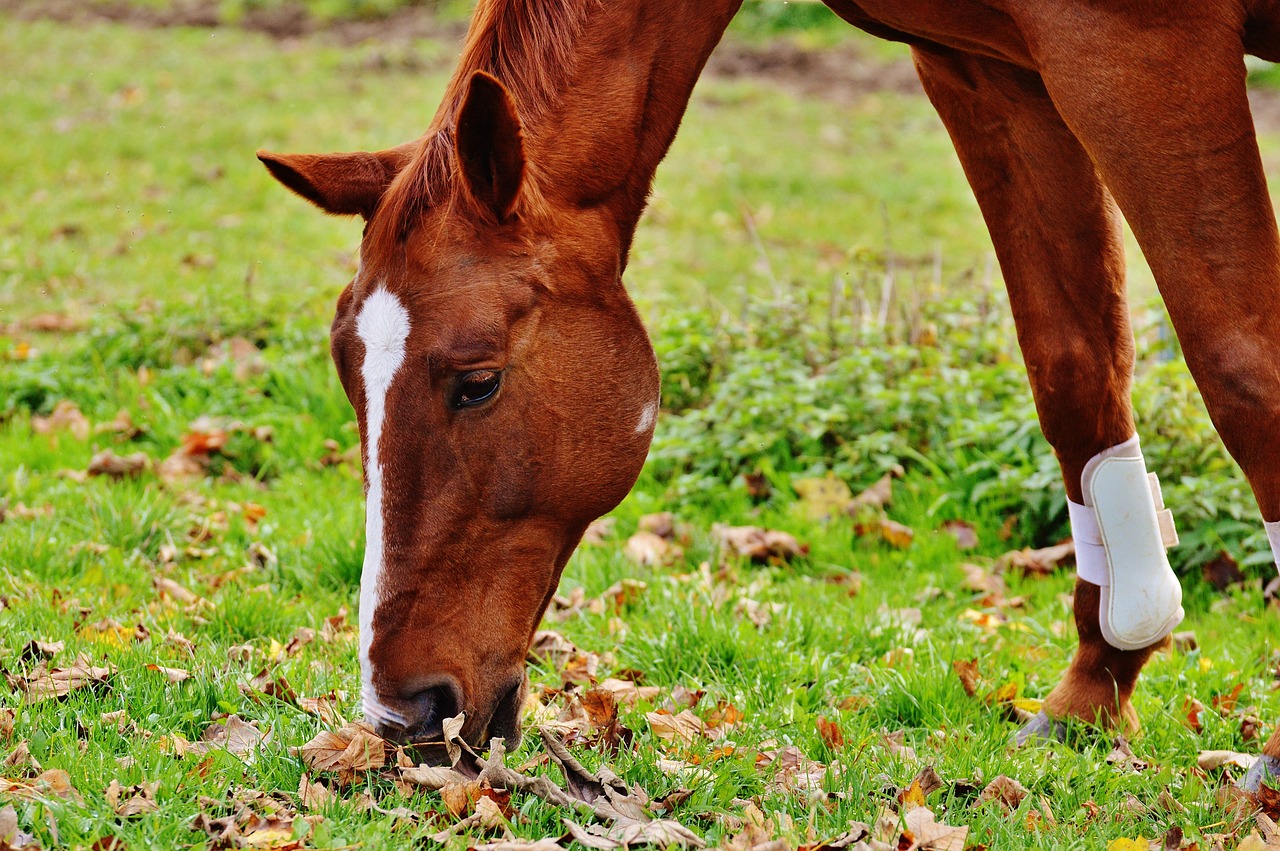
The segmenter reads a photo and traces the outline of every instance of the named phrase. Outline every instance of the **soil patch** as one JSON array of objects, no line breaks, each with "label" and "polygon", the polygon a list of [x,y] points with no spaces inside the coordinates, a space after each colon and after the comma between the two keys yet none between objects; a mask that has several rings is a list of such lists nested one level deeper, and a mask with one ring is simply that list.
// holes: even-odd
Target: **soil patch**
[{"label": "soil patch", "polygon": [[[867,57],[854,43],[818,50],[805,49],[783,39],[767,44],[749,44],[728,39],[718,47],[708,63],[707,73],[718,78],[744,78],[770,82],[796,94],[848,103],[870,92],[922,93],[912,65],[905,61],[887,63]],[[313,17],[301,4],[287,4],[250,11],[232,25],[284,41],[315,36],[333,39],[345,45],[369,41],[396,43],[425,38],[461,43],[466,25],[457,21],[443,21],[427,7],[404,7],[385,17],[367,20],[330,20]],[[111,22],[142,28],[229,26],[219,15],[218,0],[181,0],[163,8],[140,6],[125,0],[0,0],[0,13],[26,20],[43,19],[72,24]]]}]

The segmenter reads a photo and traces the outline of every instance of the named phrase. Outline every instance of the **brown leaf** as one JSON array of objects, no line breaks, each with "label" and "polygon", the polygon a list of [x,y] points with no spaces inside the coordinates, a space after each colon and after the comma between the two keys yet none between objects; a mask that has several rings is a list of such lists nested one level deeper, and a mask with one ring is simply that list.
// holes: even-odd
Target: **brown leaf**
[{"label": "brown leaf", "polygon": [[1205,708],[1201,702],[1194,698],[1188,697],[1184,702],[1182,709],[1184,716],[1184,724],[1194,732],[1198,734],[1203,731],[1203,727],[1202,718]]},{"label": "brown leaf", "polygon": [[90,423],[73,401],[63,400],[57,403],[52,413],[47,417],[33,416],[31,421],[33,429],[37,434],[51,434],[61,431],[69,431],[77,440],[86,440],[90,433]]},{"label": "brown leaf", "polygon": [[972,524],[962,520],[951,520],[943,524],[942,529],[954,538],[958,549],[962,550],[969,550],[977,548],[980,543],[975,529]]},{"label": "brown leaf", "polygon": [[749,526],[731,526],[724,524],[713,524],[712,535],[726,553],[732,556],[745,557],[757,562],[783,562],[797,556],[808,554],[808,545],[802,545],[791,535],[785,532]]},{"label": "brown leaf", "polygon": [[655,735],[664,741],[677,742],[687,745],[692,745],[706,736],[706,726],[703,720],[688,710],[685,710],[676,715],[660,711],[646,713],[646,717]]},{"label": "brown leaf", "polygon": [[937,823],[934,815],[927,807],[918,807],[906,813],[903,819],[916,844],[911,847],[926,851],[964,851],[969,827],[954,827]]},{"label": "brown leaf", "polygon": [[879,535],[889,545],[899,549],[906,549],[911,546],[914,536],[914,530],[907,526],[887,518],[881,518],[876,528]]},{"label": "brown leaf", "polygon": [[1205,771],[1212,771],[1227,765],[1239,767],[1247,771],[1260,758],[1256,755],[1222,750],[1206,750],[1199,753],[1197,760],[1198,767]]},{"label": "brown leaf", "polygon": [[362,722],[353,722],[336,731],[323,731],[298,750],[305,765],[314,771],[334,772],[345,775],[381,768],[386,764],[386,742],[376,735],[371,727]]},{"label": "brown leaf", "polygon": [[165,667],[154,664],[147,664],[146,669],[160,673],[166,677],[170,683],[177,683],[182,682],[190,678],[190,672],[183,669]]},{"label": "brown leaf", "polygon": [[1212,698],[1211,703],[1213,707],[1221,716],[1226,717],[1233,713],[1237,705],[1240,694],[1244,687],[1244,683],[1237,683],[1229,693],[1216,695]]},{"label": "brown leaf", "polygon": [[1107,763],[1118,767],[1124,770],[1131,770],[1135,772],[1145,771],[1148,767],[1148,763],[1136,757],[1124,736],[1117,736],[1114,742],[1113,749],[1106,758]]},{"label": "brown leaf", "polygon": [[674,515],[670,512],[661,512],[642,516],[638,523],[638,531],[647,532],[667,540],[673,539],[676,531]]},{"label": "brown leaf", "polygon": [[82,653],[70,668],[47,669],[43,662],[25,677],[18,677],[11,679],[11,684],[25,692],[25,699],[28,704],[47,700],[63,698],[72,691],[106,683],[114,672],[114,668],[95,666],[88,655]]},{"label": "brown leaf", "polygon": [[630,680],[614,678],[607,678],[599,684],[598,688],[609,692],[619,704],[633,706],[641,701],[652,702],[661,694],[661,688],[654,686],[641,686]]},{"label": "brown leaf", "polygon": [[158,805],[155,800],[155,794],[159,786],[159,781],[123,787],[117,780],[112,780],[105,793],[108,804],[117,816],[127,818],[157,811]]},{"label": "brown leaf", "polygon": [[124,456],[118,456],[110,450],[102,450],[92,457],[86,471],[89,476],[105,476],[115,479],[139,476],[149,466],[149,460],[144,453],[139,452]]},{"label": "brown leaf", "polygon": [[191,743],[188,751],[198,755],[203,755],[214,749],[221,749],[242,758],[247,762],[253,762],[256,757],[259,747],[267,741],[268,735],[235,715],[229,715],[223,723],[215,723],[208,726],[203,733],[200,741]]},{"label": "brown leaf", "polygon": [[20,654],[20,658],[27,661],[34,661],[40,659],[50,659],[65,650],[65,641],[52,642],[33,639],[26,644]]},{"label": "brown leaf", "polygon": [[844,747],[845,743],[845,738],[838,721],[829,720],[822,716],[817,719],[817,727],[822,740],[830,749],[839,749]]},{"label": "brown leaf", "polygon": [[970,661],[960,660],[954,660],[952,666],[959,679],[966,694],[971,697],[976,697],[978,690],[978,684],[980,677],[978,660],[976,658]]},{"label": "brown leaf", "polygon": [[1007,812],[1015,811],[1029,793],[1027,789],[1016,780],[1006,775],[999,775],[986,785],[978,795],[981,802],[995,801]]},{"label": "brown leaf", "polygon": [[853,515],[864,509],[884,509],[890,504],[892,496],[892,482],[894,478],[902,475],[901,467],[897,467],[884,475],[875,483],[854,497],[846,512]]},{"label": "brown leaf", "polygon": [[1073,541],[1069,540],[1061,544],[1041,549],[1025,549],[1007,553],[998,559],[997,565],[1002,571],[1017,570],[1027,576],[1040,576],[1049,575],[1075,557],[1075,546]]},{"label": "brown leaf", "polygon": [[683,548],[652,532],[640,531],[629,538],[624,549],[624,555],[633,562],[641,566],[649,566],[654,567],[669,566],[678,562],[683,558]]},{"label": "brown leaf", "polygon": [[1203,565],[1202,570],[1203,578],[1218,591],[1223,591],[1232,585],[1244,582],[1245,578],[1234,559],[1227,552],[1221,552],[1217,557]]}]

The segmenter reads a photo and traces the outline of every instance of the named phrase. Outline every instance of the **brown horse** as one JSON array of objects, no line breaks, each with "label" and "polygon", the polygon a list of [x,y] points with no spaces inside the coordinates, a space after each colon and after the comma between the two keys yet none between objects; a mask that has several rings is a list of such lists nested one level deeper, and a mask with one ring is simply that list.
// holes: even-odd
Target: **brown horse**
[{"label": "brown horse", "polygon": [[[360,642],[366,712],[387,736],[438,738],[442,718],[466,710],[465,738],[518,737],[526,649],[567,560],[589,523],[625,497],[644,461],[657,409],[659,382],[650,343],[621,281],[631,242],[658,164],[669,148],[699,72],[742,0],[479,0],[458,68],[424,137],[378,153],[258,156],[283,184],[329,212],[366,218],[359,273],[340,296],[332,329],[332,355],[359,422],[365,454],[368,541],[361,587]],[[1280,548],[1280,309],[1280,244],[1246,97],[1244,53],[1280,60],[1280,0],[1017,0],[827,0],[836,14],[873,34],[910,43],[923,84],[950,133],[997,248],[1044,433],[1059,457],[1082,555],[1075,607],[1080,649],[1029,732],[1044,732],[1066,717],[1122,727],[1137,724],[1130,698],[1143,663],[1182,615],[1163,549],[1159,498],[1149,493],[1129,400],[1134,351],[1124,290],[1121,210],[1150,262],[1213,421],[1253,488],[1273,539]],[[1263,752],[1280,759],[1280,730]]]}]

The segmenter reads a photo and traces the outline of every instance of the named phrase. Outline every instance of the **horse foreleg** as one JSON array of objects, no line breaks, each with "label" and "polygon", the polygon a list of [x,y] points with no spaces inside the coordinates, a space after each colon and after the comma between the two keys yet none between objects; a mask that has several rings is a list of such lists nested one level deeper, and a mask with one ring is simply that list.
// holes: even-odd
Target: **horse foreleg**
[{"label": "horse foreleg", "polygon": [[[1036,74],[993,60],[947,50],[916,49],[916,63],[925,89],[946,125],[988,225],[1007,286],[1015,322],[1043,432],[1059,458],[1069,499],[1083,504],[1082,474],[1092,458],[1130,439],[1136,433],[1129,399],[1133,359],[1133,342],[1124,290],[1125,269],[1119,213],[1088,155],[1064,123]],[[1100,587],[1082,579],[1077,582],[1074,611],[1080,646],[1063,678],[1044,703],[1046,712],[1019,737],[1050,733],[1065,717],[1135,729],[1139,722],[1129,700],[1152,647],[1120,650],[1106,642],[1099,624]]]}]

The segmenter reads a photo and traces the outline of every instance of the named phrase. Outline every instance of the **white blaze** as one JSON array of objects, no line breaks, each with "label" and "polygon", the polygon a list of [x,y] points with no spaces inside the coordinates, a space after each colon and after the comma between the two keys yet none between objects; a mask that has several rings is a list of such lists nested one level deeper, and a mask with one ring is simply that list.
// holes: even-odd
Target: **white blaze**
[{"label": "white blaze", "polygon": [[372,720],[398,723],[404,720],[399,714],[381,705],[372,684],[373,670],[369,654],[372,637],[373,616],[379,599],[379,587],[384,567],[384,546],[383,471],[379,447],[384,422],[386,398],[405,356],[405,344],[410,328],[409,315],[397,297],[381,287],[366,298],[357,319],[357,333],[364,346],[364,356],[361,370],[364,386],[366,418],[366,547],[361,577],[359,611],[359,649],[362,674],[362,692],[365,716]]}]

